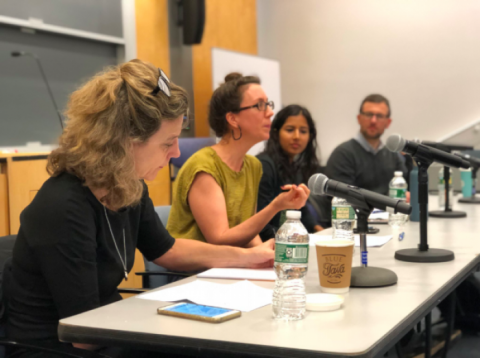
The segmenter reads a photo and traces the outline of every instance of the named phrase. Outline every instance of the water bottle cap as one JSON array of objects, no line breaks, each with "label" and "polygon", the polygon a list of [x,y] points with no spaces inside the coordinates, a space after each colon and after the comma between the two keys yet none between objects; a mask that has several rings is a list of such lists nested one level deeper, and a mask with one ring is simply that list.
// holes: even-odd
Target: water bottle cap
[{"label": "water bottle cap", "polygon": [[286,213],[287,220],[288,219],[300,219],[301,217],[301,212],[299,211],[292,210],[288,210]]},{"label": "water bottle cap", "polygon": [[403,172],[401,171],[395,171],[394,174],[395,177],[403,177]]}]

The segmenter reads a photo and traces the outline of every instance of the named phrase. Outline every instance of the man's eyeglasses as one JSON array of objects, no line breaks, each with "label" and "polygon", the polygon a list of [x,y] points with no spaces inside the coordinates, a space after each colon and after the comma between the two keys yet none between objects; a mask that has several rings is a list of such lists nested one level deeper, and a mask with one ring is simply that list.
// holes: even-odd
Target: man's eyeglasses
[{"label": "man's eyeglasses", "polygon": [[242,107],[235,111],[237,113],[244,110],[252,108],[257,108],[258,111],[266,111],[268,105],[273,111],[274,107],[274,102],[272,101],[268,101],[270,102],[260,102],[254,105],[245,107]]},{"label": "man's eyeglasses", "polygon": [[362,115],[370,120],[375,116],[377,120],[384,120],[388,118],[388,116],[381,114],[374,113],[368,112],[361,112],[361,116]]}]

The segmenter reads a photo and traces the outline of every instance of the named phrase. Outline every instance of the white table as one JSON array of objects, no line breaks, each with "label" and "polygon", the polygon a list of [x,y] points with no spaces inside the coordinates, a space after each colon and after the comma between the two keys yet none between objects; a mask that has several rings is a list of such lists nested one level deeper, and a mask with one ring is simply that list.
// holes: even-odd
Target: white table
[{"label": "white table", "polygon": [[[297,322],[278,322],[272,319],[270,305],[248,313],[243,313],[241,318],[216,325],[171,317],[156,315],[156,308],[169,304],[154,301],[131,298],[72,317],[60,321],[59,336],[64,341],[135,347],[154,350],[223,356],[308,357],[373,357],[388,350],[471,273],[480,265],[480,221],[480,207],[467,204],[457,204],[455,199],[455,209],[467,211],[467,218],[455,219],[443,219],[429,218],[429,247],[449,249],[455,252],[455,261],[441,263],[411,263],[394,260],[394,252],[398,249],[418,247],[419,239],[419,223],[407,223],[403,242],[393,239],[381,248],[369,248],[369,265],[392,269],[398,276],[398,284],[389,287],[370,289],[353,289],[346,295],[343,309],[331,312],[308,312],[305,319]],[[309,270],[306,281],[308,293],[320,292],[315,250],[311,249]],[[381,235],[391,233],[390,226],[378,225]],[[359,250],[357,247],[353,266],[360,266]],[[273,288],[273,282],[256,282],[260,286]],[[436,207],[436,197],[430,197],[430,210]],[[173,284],[179,285],[197,278],[193,277]],[[226,280],[207,280],[212,282],[231,283]]]}]

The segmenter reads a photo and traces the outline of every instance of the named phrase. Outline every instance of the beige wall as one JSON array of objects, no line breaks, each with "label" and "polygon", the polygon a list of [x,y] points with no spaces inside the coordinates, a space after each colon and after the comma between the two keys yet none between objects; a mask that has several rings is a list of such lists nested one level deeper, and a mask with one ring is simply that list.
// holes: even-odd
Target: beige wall
[{"label": "beige wall", "polygon": [[451,0],[361,0],[328,1],[324,0],[257,0],[259,56],[280,60],[283,104],[299,103],[308,107],[315,118],[324,165],[333,148],[357,133],[356,115],[362,99],[368,94],[378,92],[391,100],[393,124],[387,134],[400,133],[408,139],[416,137],[427,140],[436,140],[471,122],[480,119],[480,104],[478,97],[480,90],[480,1],[469,0],[459,2]]}]

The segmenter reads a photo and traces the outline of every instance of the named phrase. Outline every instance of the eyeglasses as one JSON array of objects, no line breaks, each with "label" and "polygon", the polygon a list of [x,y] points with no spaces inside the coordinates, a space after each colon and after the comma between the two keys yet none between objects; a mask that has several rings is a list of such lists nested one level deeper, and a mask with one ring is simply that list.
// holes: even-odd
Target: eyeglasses
[{"label": "eyeglasses", "polygon": [[252,108],[257,108],[258,111],[266,111],[268,105],[273,111],[274,107],[274,103],[273,101],[265,102],[262,101],[254,105],[246,107],[242,107],[240,108],[236,111],[237,113],[244,110]]},{"label": "eyeglasses", "polygon": [[377,119],[378,120],[384,120],[388,118],[388,116],[381,114],[374,113],[368,112],[361,112],[361,114],[370,120],[375,116]]},{"label": "eyeglasses", "polygon": [[182,125],[182,129],[189,129],[190,121],[189,117],[188,115],[184,115]]}]

